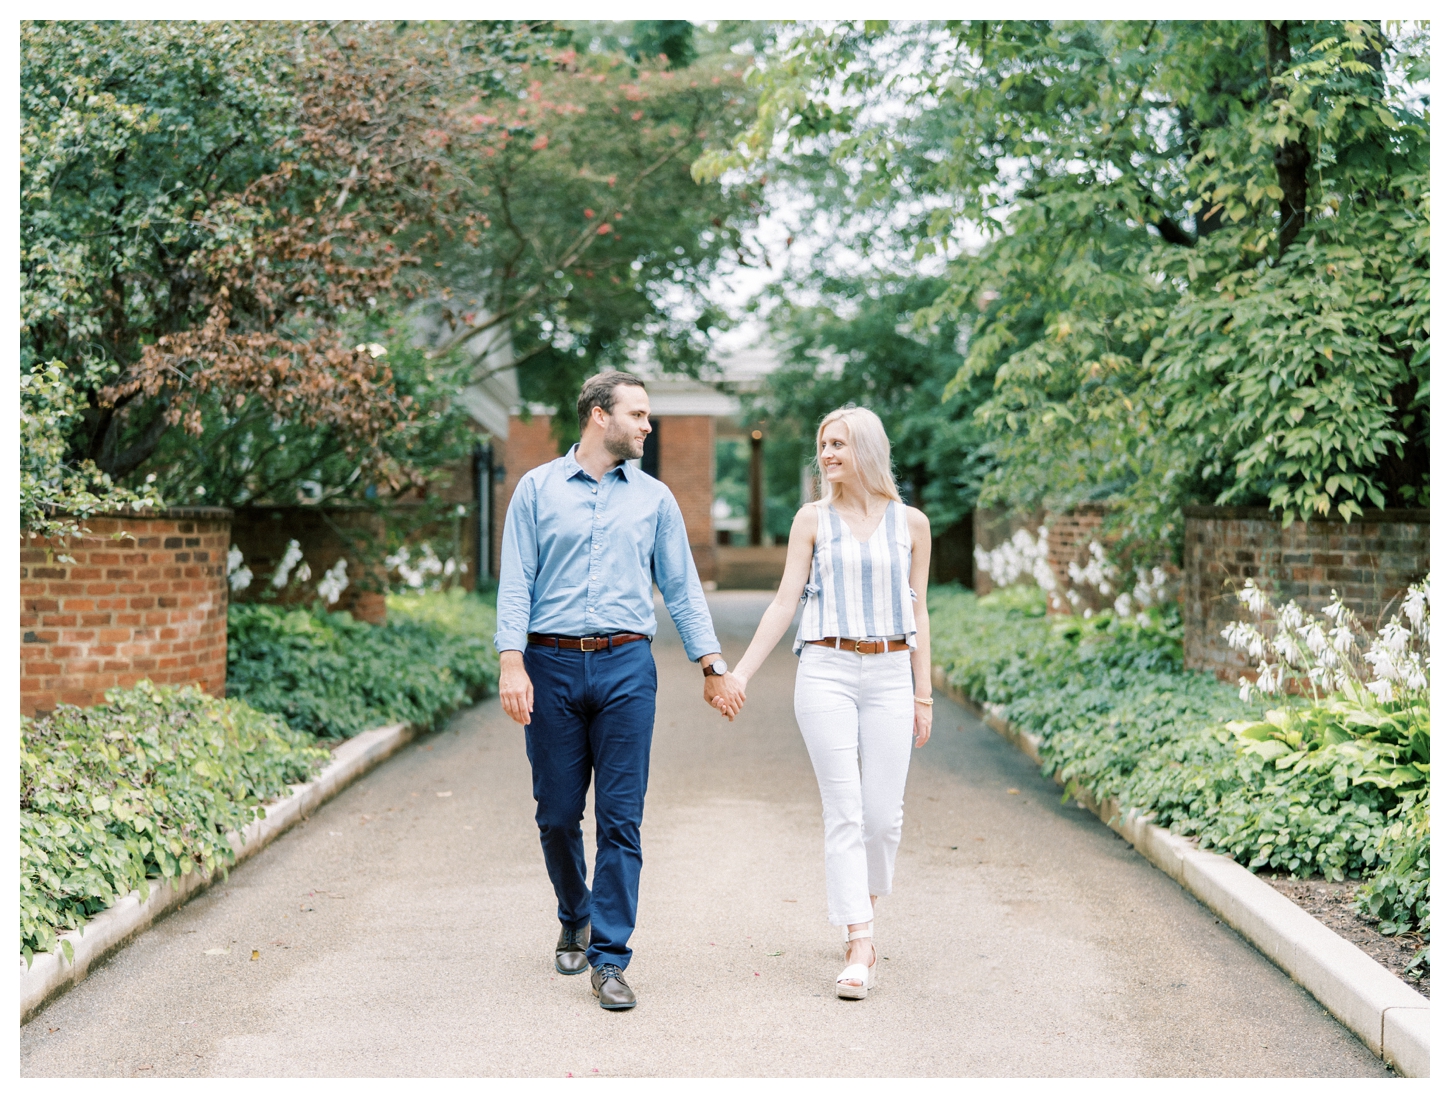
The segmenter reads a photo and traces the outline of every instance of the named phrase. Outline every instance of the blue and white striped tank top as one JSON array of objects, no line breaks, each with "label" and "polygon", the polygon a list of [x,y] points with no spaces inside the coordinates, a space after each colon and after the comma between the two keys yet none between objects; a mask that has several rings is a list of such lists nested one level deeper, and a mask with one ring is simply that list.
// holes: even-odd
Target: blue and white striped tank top
[{"label": "blue and white striped tank top", "polygon": [[870,639],[902,637],[915,649],[914,591],[909,586],[912,552],[905,505],[889,500],[885,514],[868,540],[859,542],[838,512],[826,502],[816,502],[818,524],[810,579],[802,596],[804,608],[792,651],[799,655],[806,642],[831,637]]}]

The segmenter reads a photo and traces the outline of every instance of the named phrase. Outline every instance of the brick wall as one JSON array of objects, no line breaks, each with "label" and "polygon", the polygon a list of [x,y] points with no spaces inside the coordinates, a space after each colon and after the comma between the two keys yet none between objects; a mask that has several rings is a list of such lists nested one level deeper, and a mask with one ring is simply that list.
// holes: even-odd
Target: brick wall
[{"label": "brick wall", "polygon": [[[1026,530],[1035,542],[1038,528],[1043,524],[1046,516],[1041,512],[1010,512],[998,509],[976,508],[972,517],[974,545],[989,551],[1009,540],[1018,529]],[[985,595],[995,588],[986,569],[975,568],[973,575],[973,588],[978,595]]]},{"label": "brick wall", "polygon": [[[357,619],[381,624],[386,618],[386,576],[382,568],[384,524],[381,517],[371,512],[295,505],[238,509],[232,521],[232,543],[242,552],[245,564],[253,573],[252,585],[235,595],[238,601],[257,601],[264,593],[282,605],[310,605],[317,599],[316,588],[326,571],[346,557],[349,584],[331,610],[349,612]],[[269,582],[284,557],[289,541],[297,540],[311,574],[304,584],[295,582],[295,568],[288,586],[278,592]]]},{"label": "brick wall", "polygon": [[[1040,526],[1047,525],[1048,560],[1062,592],[1072,592],[1079,600],[1074,607],[1067,598],[1049,599],[1049,612],[1062,613],[1102,610],[1112,606],[1119,592],[1133,589],[1135,581],[1131,575],[1120,575],[1110,581],[1110,593],[1073,583],[1069,565],[1086,566],[1092,558],[1089,547],[1095,540],[1108,550],[1108,560],[1113,563],[1111,544],[1101,534],[1107,508],[1087,502],[1066,513],[1028,513],[978,509],[973,515],[977,544],[989,550],[1010,539],[1017,529],[1026,530],[1036,543]],[[979,595],[990,592],[994,585],[985,569],[976,569],[974,588]],[[1168,575],[1168,597],[1172,596],[1178,573],[1178,567],[1165,560],[1160,566]],[[1034,582],[1024,577],[1020,582]]]},{"label": "brick wall", "polygon": [[[20,593],[21,711],[29,716],[49,712],[59,703],[87,706],[102,703],[106,689],[129,686],[145,678],[159,684],[197,684],[214,696],[224,693],[226,669],[227,554],[231,512],[223,508],[176,508],[153,516],[88,519],[89,533],[62,546],[39,539],[21,541]],[[56,559],[62,553],[73,561]]]},{"label": "brick wall", "polygon": [[1110,582],[1111,590],[1106,595],[1085,585],[1073,585],[1069,563],[1086,566],[1092,558],[1088,546],[1095,541],[1103,543],[1101,530],[1106,512],[1104,507],[1088,503],[1080,505],[1070,512],[1048,516],[1048,559],[1063,591],[1073,590],[1081,600],[1076,607],[1048,604],[1053,612],[1081,612],[1085,610],[1096,612],[1110,607],[1122,589],[1132,587],[1132,580],[1119,576]]},{"label": "brick wall", "polygon": [[695,563],[702,583],[717,580],[716,550],[711,510],[714,490],[715,442],[714,419],[708,416],[666,416],[657,418],[656,424],[659,431],[659,478],[670,489],[681,509]]},{"label": "brick wall", "polygon": [[1428,510],[1369,511],[1361,520],[1345,523],[1336,519],[1292,522],[1287,528],[1267,510],[1225,507],[1187,507],[1185,514],[1183,585],[1186,666],[1211,671],[1226,681],[1236,681],[1247,665],[1241,653],[1230,651],[1220,635],[1225,625],[1241,618],[1242,610],[1234,595],[1250,577],[1269,590],[1276,605],[1294,598],[1304,610],[1317,614],[1336,591],[1371,629],[1383,623],[1408,585],[1423,578],[1430,568]]}]

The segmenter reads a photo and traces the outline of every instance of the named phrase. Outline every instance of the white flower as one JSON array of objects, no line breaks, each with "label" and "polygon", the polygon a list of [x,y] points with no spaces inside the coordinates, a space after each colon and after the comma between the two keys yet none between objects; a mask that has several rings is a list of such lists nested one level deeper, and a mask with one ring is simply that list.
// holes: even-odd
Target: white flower
[{"label": "white flower", "polygon": [[310,565],[305,561],[296,569],[295,578],[298,583],[305,583],[310,579],[311,575]]},{"label": "white flower", "polygon": [[1128,618],[1132,613],[1132,597],[1125,592],[1118,595],[1114,602],[1114,611],[1121,618]]},{"label": "white flower", "polygon": [[1404,680],[1407,690],[1414,691],[1420,691],[1426,689],[1428,682],[1426,673],[1417,660],[1407,668],[1404,675]]},{"label": "white flower", "polygon": [[286,586],[292,569],[302,560],[303,554],[297,540],[293,539],[289,542],[283,558],[271,578],[271,583],[273,587],[279,590]]},{"label": "white flower", "polygon": [[1297,630],[1304,639],[1309,650],[1317,657],[1329,649],[1329,642],[1318,622],[1311,622],[1301,627]]},{"label": "white flower", "polygon": [[340,558],[325,574],[318,585],[317,592],[329,606],[337,602],[341,594],[349,585],[349,581],[346,575],[347,563],[344,558]]},{"label": "white flower", "polygon": [[1423,592],[1411,588],[1406,597],[1402,607],[1406,616],[1414,626],[1419,627],[1425,615],[1425,597]]},{"label": "white flower", "polygon": [[1261,614],[1267,606],[1267,598],[1261,587],[1260,589],[1251,577],[1245,581],[1244,587],[1237,595],[1240,602],[1247,606],[1250,611],[1256,614]]},{"label": "white flower", "polygon": [[1396,654],[1404,651],[1406,642],[1410,639],[1411,633],[1395,618],[1388,623],[1380,630],[1379,635],[1382,639],[1381,644],[1387,651]]},{"label": "white flower", "polygon": [[1383,704],[1387,704],[1392,700],[1393,694],[1393,687],[1389,682],[1379,679],[1367,683],[1367,687],[1376,697]]},{"label": "white flower", "polygon": [[241,550],[234,544],[227,554],[227,573],[230,589],[234,592],[239,592],[246,589],[250,584],[253,578],[253,572],[243,564],[244,556]]},{"label": "white flower", "polygon": [[391,570],[396,569],[406,584],[411,588],[420,589],[425,585],[428,576],[445,573],[445,565],[435,554],[430,544],[425,542],[419,547],[421,554],[415,566],[408,546],[403,546],[395,553],[385,558],[385,565]]}]

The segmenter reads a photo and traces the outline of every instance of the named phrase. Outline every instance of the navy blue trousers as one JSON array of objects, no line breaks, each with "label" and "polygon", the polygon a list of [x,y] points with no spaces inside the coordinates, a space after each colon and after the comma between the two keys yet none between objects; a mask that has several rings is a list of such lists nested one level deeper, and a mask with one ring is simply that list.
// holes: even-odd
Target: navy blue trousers
[{"label": "navy blue trousers", "polygon": [[[534,710],[526,732],[526,749],[532,768],[536,816],[546,867],[558,900],[558,919],[568,929],[592,926],[587,955],[591,966],[610,962],[624,969],[633,955],[627,944],[634,929],[642,854],[640,834],[655,713],[657,675],[649,641],[638,641],[588,654],[529,644],[523,659],[534,688]],[[588,885],[581,823],[591,776],[595,782],[596,852],[592,892]]]}]

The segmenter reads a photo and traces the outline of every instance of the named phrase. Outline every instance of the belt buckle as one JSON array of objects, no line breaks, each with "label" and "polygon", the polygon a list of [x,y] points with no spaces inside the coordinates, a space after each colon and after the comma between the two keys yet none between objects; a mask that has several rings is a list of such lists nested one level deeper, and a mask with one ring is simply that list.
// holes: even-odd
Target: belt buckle
[{"label": "belt buckle", "polygon": [[581,652],[594,652],[598,650],[598,637],[580,637],[581,648]]},{"label": "belt buckle", "polygon": [[853,647],[856,654],[862,654],[861,649],[862,640],[858,639],[853,642]]}]

